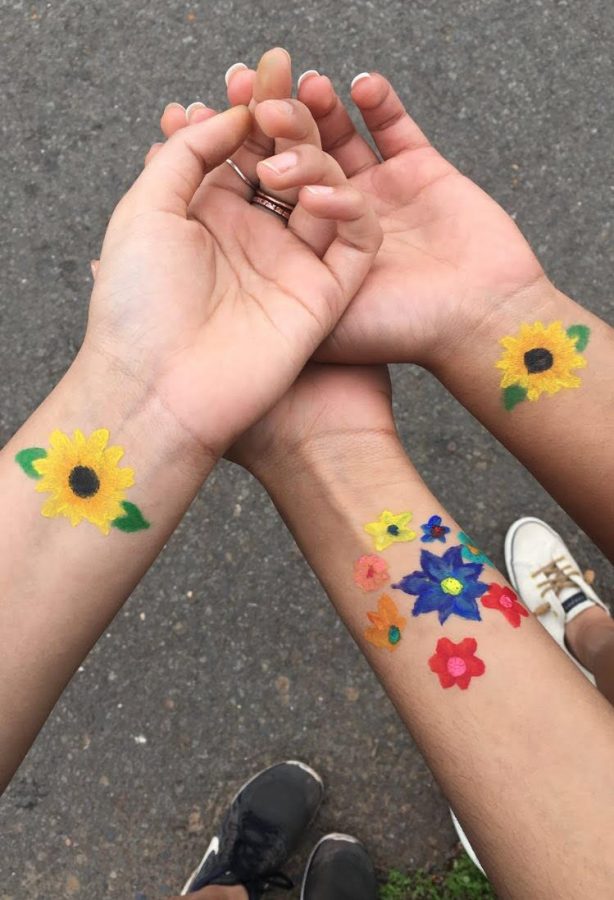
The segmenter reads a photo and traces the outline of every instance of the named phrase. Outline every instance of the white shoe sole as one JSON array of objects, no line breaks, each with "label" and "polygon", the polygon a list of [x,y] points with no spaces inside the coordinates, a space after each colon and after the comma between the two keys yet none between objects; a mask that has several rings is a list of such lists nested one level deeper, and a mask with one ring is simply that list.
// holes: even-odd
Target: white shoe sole
[{"label": "white shoe sole", "polygon": [[[188,895],[191,884],[195,877],[202,867],[207,857],[215,846],[217,840],[219,848],[219,839],[216,834],[212,839],[199,863],[189,877],[180,893],[180,896]],[[280,764],[297,766],[306,772],[318,782],[324,791],[324,783],[322,778],[316,771],[306,764],[300,761],[294,760],[287,760]],[[271,768],[277,764],[273,764],[264,768],[247,780],[236,792],[229,804],[231,806],[246,787]]]},{"label": "white shoe sole", "polygon": [[460,823],[452,809],[450,808],[451,819],[458,837],[463,848],[473,863],[485,877],[488,877],[485,872]]}]

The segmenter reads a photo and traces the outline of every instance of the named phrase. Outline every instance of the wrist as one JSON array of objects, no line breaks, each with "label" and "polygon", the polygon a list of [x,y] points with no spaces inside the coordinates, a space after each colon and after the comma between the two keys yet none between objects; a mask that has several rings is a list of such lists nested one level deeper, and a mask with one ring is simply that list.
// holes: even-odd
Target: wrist
[{"label": "wrist", "polygon": [[250,467],[251,472],[275,499],[293,498],[299,490],[302,495],[327,494],[332,502],[338,500],[341,505],[347,505],[353,496],[369,491],[375,492],[396,482],[417,477],[395,432],[358,431],[329,434],[303,442],[258,459]]},{"label": "wrist", "polygon": [[554,286],[544,275],[533,284],[497,302],[490,303],[487,310],[482,309],[469,314],[463,328],[439,346],[438,351],[429,361],[427,368],[454,393],[454,387],[459,381],[490,369],[490,362],[492,357],[492,371],[497,379],[494,364],[501,353],[500,341],[503,337],[516,334],[522,324],[540,321],[547,325],[555,321],[561,321],[565,327],[584,322],[590,314]]},{"label": "wrist", "polygon": [[161,464],[176,467],[183,479],[203,481],[217,461],[205,446],[177,420],[172,411],[167,408],[155,387],[140,380],[115,361],[89,346],[86,341],[55,391],[64,410],[62,417],[66,426],[92,431],[98,428],[106,428],[115,442],[127,447],[134,446],[145,460],[155,460],[156,468]]}]

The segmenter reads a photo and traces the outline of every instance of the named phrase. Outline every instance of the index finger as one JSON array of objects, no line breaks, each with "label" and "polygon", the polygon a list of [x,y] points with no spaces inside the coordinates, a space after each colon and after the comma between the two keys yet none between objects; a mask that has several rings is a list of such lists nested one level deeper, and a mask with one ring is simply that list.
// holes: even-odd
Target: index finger
[{"label": "index finger", "polygon": [[188,207],[196,191],[207,173],[218,166],[242,144],[249,133],[252,123],[251,115],[245,106],[236,106],[204,122],[179,130],[159,151],[137,179],[127,195],[127,199],[133,203],[137,211],[166,211],[186,216]]}]

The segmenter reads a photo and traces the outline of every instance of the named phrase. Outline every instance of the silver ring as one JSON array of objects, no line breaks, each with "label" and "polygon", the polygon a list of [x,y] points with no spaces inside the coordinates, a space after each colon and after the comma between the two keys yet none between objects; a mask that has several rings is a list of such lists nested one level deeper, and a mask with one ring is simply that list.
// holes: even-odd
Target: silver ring
[{"label": "silver ring", "polygon": [[287,223],[294,209],[293,205],[265,193],[258,189],[251,201],[251,205],[256,205],[268,210],[276,215]]},{"label": "silver ring", "polygon": [[251,190],[258,191],[258,185],[254,183],[247,177],[236,163],[232,159],[228,158],[225,161],[241,179]]}]

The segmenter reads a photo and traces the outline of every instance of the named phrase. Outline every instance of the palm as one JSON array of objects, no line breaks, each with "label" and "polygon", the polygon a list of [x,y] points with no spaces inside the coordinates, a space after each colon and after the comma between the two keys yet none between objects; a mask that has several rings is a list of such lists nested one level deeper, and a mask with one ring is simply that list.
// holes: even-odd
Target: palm
[{"label": "palm", "polygon": [[372,198],[384,233],[383,243],[373,268],[325,348],[322,358],[335,357],[349,362],[370,361],[423,361],[436,344],[455,334],[462,321],[473,320],[485,313],[485,304],[500,302],[543,275],[542,268],[514,222],[495,201],[444,159],[434,148],[428,146],[405,151],[381,164],[370,166],[351,180]]},{"label": "palm", "polygon": [[363,440],[367,430],[378,433],[395,432],[391,403],[391,390],[387,369],[383,367],[356,367],[312,364],[305,367],[300,377],[271,411],[240,437],[228,454],[228,458],[248,469],[254,469],[260,461],[271,459],[271,450],[280,451],[290,460],[298,448],[316,447],[320,439],[326,439],[325,446],[330,446],[330,437],[361,434]]},{"label": "palm", "polygon": [[197,433],[202,420],[224,422],[232,406],[232,438],[262,412],[263,395],[280,394],[335,321],[348,299],[327,266],[276,218],[248,204],[231,190],[204,185],[187,218],[166,212],[133,219],[127,232],[123,227],[115,242],[112,226],[104,246],[114,262],[106,268],[104,253],[92,305],[90,341],[110,334],[112,346],[103,348],[123,360],[132,359],[133,374],[142,382],[151,383],[184,424]]}]

